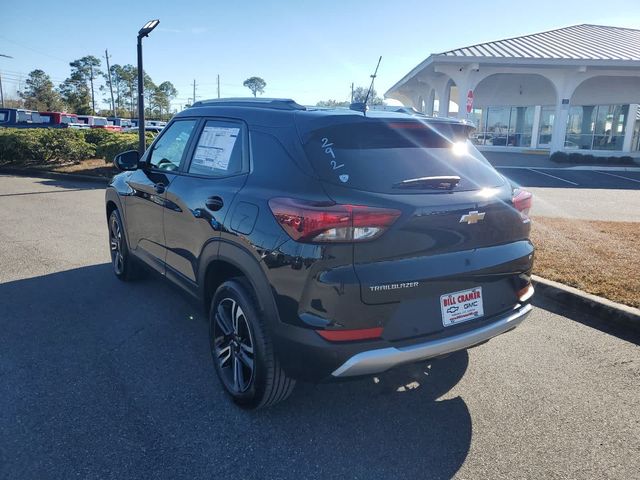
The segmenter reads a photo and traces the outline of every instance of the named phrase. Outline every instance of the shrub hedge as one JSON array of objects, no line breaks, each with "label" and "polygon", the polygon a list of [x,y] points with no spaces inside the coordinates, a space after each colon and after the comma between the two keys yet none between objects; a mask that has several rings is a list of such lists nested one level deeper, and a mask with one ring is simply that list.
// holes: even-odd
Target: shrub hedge
[{"label": "shrub hedge", "polygon": [[629,156],[623,156],[619,157],[615,156],[597,156],[590,154],[585,154],[574,152],[570,153],[562,152],[554,152],[550,157],[551,161],[558,163],[585,164],[602,164],[625,165],[635,165],[634,159]]},{"label": "shrub hedge", "polygon": [[[136,133],[122,133],[99,129],[78,130],[72,129],[52,129],[36,128],[30,129],[0,128],[0,163],[5,164],[54,163],[78,162],[85,159],[94,158],[103,158],[107,162],[111,162],[117,154],[127,150],[138,149],[138,137]],[[152,133],[146,132],[147,144],[151,143],[154,137]]]},{"label": "shrub hedge", "polygon": [[[111,162],[116,155],[127,150],[138,150],[138,135],[134,133],[118,133],[108,132],[110,133],[109,137],[105,137],[103,141],[96,145],[96,158],[102,158],[107,162]],[[149,138],[147,138],[147,144],[150,143]]]},{"label": "shrub hedge", "polygon": [[92,158],[95,154],[95,147],[86,142],[83,131],[68,129],[2,129],[0,131],[0,160],[4,163],[19,163],[32,162],[53,163],[63,161],[77,161],[87,158]]}]

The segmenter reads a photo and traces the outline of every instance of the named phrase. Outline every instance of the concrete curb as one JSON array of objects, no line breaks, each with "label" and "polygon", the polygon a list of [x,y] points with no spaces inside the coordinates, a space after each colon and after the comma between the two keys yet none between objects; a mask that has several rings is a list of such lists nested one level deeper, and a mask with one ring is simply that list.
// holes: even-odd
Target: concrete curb
[{"label": "concrete curb", "polygon": [[611,301],[564,284],[533,275],[532,280],[536,289],[536,293],[539,294],[580,311],[601,317],[606,317],[606,320],[621,324],[640,332],[640,310],[635,308]]},{"label": "concrete curb", "polygon": [[105,177],[78,174],[55,172],[46,170],[4,167],[0,167],[0,174],[34,177],[60,180],[79,181],[98,183],[104,185],[108,183],[109,179]]}]

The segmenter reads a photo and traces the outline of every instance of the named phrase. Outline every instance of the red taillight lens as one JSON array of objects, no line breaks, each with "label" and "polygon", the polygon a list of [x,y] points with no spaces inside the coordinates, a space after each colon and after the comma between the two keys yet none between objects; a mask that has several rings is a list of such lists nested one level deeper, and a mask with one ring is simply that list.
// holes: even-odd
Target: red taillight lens
[{"label": "red taillight lens", "polygon": [[513,191],[512,202],[513,206],[519,213],[524,223],[530,221],[529,216],[529,212],[532,205],[532,194],[526,190],[520,189],[516,189]]},{"label": "red taillight lens", "polygon": [[372,339],[380,338],[383,331],[383,327],[374,327],[376,328],[344,330],[317,330],[316,332],[325,339],[331,341],[352,341]]},{"label": "red taillight lens", "polygon": [[317,203],[287,198],[274,198],[269,201],[269,206],[277,221],[292,239],[302,242],[347,242],[372,240],[380,235],[400,216],[401,212],[397,210],[355,205],[344,205]]}]

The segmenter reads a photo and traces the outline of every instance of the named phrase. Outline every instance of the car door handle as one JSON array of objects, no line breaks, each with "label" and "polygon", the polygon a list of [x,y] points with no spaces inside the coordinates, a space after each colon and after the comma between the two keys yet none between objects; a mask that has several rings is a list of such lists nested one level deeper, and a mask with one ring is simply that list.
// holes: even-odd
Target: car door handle
[{"label": "car door handle", "polygon": [[208,209],[212,211],[217,211],[221,209],[224,205],[223,200],[221,197],[217,196],[212,196],[207,199],[205,204]]},{"label": "car door handle", "polygon": [[154,189],[157,194],[163,194],[165,191],[166,186],[162,183],[158,183],[154,185]]}]

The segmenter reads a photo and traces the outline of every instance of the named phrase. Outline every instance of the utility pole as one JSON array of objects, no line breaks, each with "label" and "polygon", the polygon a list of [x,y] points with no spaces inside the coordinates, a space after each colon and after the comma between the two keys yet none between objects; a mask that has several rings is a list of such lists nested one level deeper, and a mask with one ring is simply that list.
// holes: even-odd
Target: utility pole
[{"label": "utility pole", "polygon": [[[2,108],[4,108],[4,96],[2,82],[2,77],[0,72],[0,103]],[[13,59],[13,57],[5,54],[0,54],[0,57],[11,59]],[[20,88],[17,89],[20,90]]]},{"label": "utility pole", "polygon": [[351,103],[353,103],[354,95],[354,84],[352,81],[351,88]]},{"label": "utility pole", "polygon": [[192,104],[195,103],[196,93],[196,81],[194,78],[193,83],[193,100]]},{"label": "utility pole", "polygon": [[110,68],[108,51],[109,50],[105,49],[105,55],[107,67],[109,83],[111,98],[113,117],[117,117],[116,112],[114,96],[113,89],[111,72]]},{"label": "utility pole", "polygon": [[220,96],[220,76],[218,73],[217,78],[217,97],[219,100]]},{"label": "utility pole", "polygon": [[133,119],[135,115],[134,106],[134,100],[133,81],[131,80],[129,81],[130,93],[130,102],[131,118]]},{"label": "utility pole", "polygon": [[90,78],[91,88],[92,108],[92,114],[95,115],[96,111],[95,112],[95,107],[94,86],[94,76],[93,65],[90,65]]},{"label": "utility pole", "polygon": [[2,82],[2,76],[0,72],[0,99],[1,107],[4,108],[4,98]]}]

